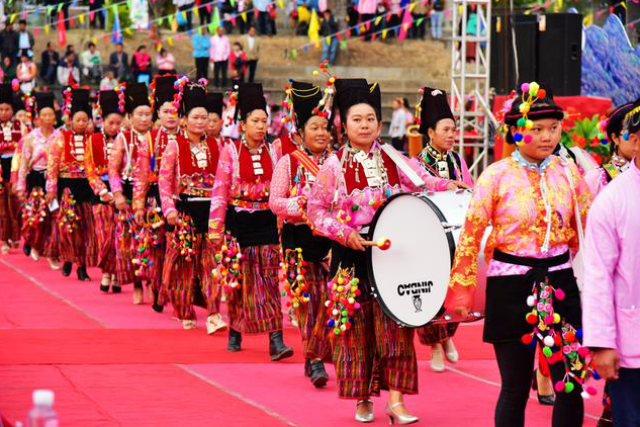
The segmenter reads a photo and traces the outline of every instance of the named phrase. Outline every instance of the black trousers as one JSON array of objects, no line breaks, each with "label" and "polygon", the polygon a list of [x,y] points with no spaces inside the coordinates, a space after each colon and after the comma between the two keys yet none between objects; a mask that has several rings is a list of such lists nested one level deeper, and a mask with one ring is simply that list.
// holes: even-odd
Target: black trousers
[{"label": "black trousers", "polygon": [[214,86],[221,87],[225,87],[227,84],[227,76],[228,60],[220,61],[214,62]]},{"label": "black trousers", "polygon": [[610,392],[612,409],[612,416],[615,427],[636,427],[640,426],[640,369],[635,369],[621,368],[619,372],[619,379],[608,383]]},{"label": "black trousers", "polygon": [[183,6],[180,6],[179,9],[180,12],[185,12],[186,16],[186,24],[180,26],[179,29],[182,31],[191,30],[192,28],[193,9],[193,5],[187,5]]},{"label": "black trousers", "polygon": [[212,15],[207,8],[205,4],[209,2],[209,0],[205,0],[200,3],[205,5],[199,7],[198,12],[200,19],[200,25],[202,26],[210,24],[212,20]]},{"label": "black trousers", "polygon": [[[509,341],[507,342],[493,343],[502,383],[501,390],[495,412],[495,427],[525,427],[525,410],[532,381],[536,348],[524,345],[521,341]],[[557,393],[552,418],[552,427],[579,427],[583,425],[584,411],[584,404],[578,387],[571,393]],[[553,384],[562,380],[565,374],[564,363],[549,364]]]},{"label": "black trousers", "polygon": [[195,63],[197,71],[197,79],[203,78],[208,79],[208,73],[209,59],[208,57],[205,57],[201,58],[195,58]]},{"label": "black trousers", "polygon": [[258,60],[250,60],[247,62],[248,72],[248,82],[250,83],[254,82],[257,65]]}]

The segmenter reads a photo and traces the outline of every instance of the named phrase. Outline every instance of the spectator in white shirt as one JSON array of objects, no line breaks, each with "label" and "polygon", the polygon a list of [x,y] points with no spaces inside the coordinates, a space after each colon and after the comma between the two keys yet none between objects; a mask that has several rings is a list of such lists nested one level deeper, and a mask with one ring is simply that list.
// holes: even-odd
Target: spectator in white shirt
[{"label": "spectator in white shirt", "polygon": [[176,74],[175,60],[174,56],[165,49],[161,48],[156,60],[158,69],[158,75]]},{"label": "spectator in white shirt", "polygon": [[80,64],[82,68],[82,73],[85,78],[92,82],[99,82],[102,76],[102,64],[100,52],[96,48],[96,46],[93,42],[89,42],[87,46],[87,50],[81,53],[80,58]]},{"label": "spectator in white shirt", "polygon": [[58,66],[57,73],[57,77],[59,85],[64,87],[80,83],[80,71],[78,67],[74,65],[75,59],[75,54],[72,52],[68,52],[65,57],[65,60]]},{"label": "spectator in white shirt", "polygon": [[213,35],[210,40],[210,58],[214,66],[214,86],[219,87],[226,87],[227,83],[227,76],[228,62],[231,51],[230,43],[228,38],[224,33],[224,28],[220,26],[217,29],[217,34]]},{"label": "spectator in white shirt", "polygon": [[392,120],[390,126],[389,135],[391,138],[393,147],[400,151],[404,151],[404,142],[406,133],[407,117],[402,98],[396,98],[393,102],[393,109]]}]

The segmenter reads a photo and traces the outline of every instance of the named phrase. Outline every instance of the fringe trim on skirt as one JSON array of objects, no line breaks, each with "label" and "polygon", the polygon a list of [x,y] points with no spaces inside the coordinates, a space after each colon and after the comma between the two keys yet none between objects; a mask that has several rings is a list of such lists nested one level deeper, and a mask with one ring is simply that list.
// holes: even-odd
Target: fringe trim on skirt
[{"label": "fringe trim on skirt", "polygon": [[280,253],[279,245],[262,245],[243,248],[241,265],[243,281],[241,287],[228,293],[227,298],[231,328],[244,333],[252,334],[265,333],[282,330],[283,320],[279,287],[278,273]]}]

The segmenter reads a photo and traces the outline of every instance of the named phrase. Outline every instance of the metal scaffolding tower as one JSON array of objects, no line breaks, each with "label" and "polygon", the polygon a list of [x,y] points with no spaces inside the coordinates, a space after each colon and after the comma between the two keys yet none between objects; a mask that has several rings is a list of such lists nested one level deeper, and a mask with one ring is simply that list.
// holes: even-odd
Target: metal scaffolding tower
[{"label": "metal scaffolding tower", "polygon": [[[473,147],[473,160],[470,169],[475,177],[489,164],[489,150],[493,139],[492,135],[499,125],[491,111],[489,100],[489,89],[491,21],[491,0],[453,0],[452,5],[451,94],[451,104],[452,110],[458,121],[458,141],[459,151],[462,156],[467,147]],[[475,23],[470,18],[473,13],[476,17]]]}]

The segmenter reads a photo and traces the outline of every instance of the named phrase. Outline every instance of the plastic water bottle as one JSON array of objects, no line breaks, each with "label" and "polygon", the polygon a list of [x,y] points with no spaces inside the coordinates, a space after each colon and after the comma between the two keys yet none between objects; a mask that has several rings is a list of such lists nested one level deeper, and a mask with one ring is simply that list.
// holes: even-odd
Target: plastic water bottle
[{"label": "plastic water bottle", "polygon": [[33,408],[29,411],[28,427],[58,427],[58,420],[56,412],[53,410],[54,396],[53,391],[47,390],[35,390],[33,393]]}]

